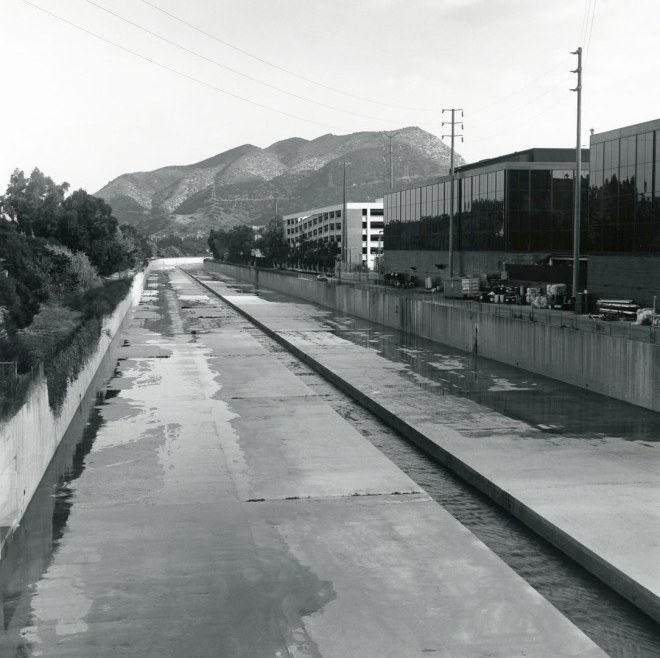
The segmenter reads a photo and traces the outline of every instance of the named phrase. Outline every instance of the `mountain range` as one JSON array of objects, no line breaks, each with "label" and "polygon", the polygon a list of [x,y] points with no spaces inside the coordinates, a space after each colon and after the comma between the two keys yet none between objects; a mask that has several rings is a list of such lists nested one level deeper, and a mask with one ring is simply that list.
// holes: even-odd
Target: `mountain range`
[{"label": "mountain range", "polygon": [[[152,235],[207,235],[211,228],[229,228],[238,224],[263,225],[275,216],[276,212],[280,215],[343,202],[343,163],[347,161],[346,172],[347,201],[374,201],[390,189],[389,140],[383,132],[359,132],[340,136],[328,134],[312,140],[294,137],[277,142],[266,148],[245,144],[191,165],[169,166],[146,172],[127,173],[115,178],[95,194],[107,201],[120,221],[129,223]],[[398,130],[392,140],[394,189],[448,173],[450,165],[451,149],[435,136],[417,127],[408,127]],[[465,164],[464,159],[455,152],[455,166]]]}]

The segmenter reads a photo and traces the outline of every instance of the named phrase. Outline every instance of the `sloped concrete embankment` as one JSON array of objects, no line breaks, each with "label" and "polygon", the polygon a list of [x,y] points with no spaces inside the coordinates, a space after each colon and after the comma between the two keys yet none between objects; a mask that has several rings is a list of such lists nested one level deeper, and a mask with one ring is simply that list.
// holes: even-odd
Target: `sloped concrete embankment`
[{"label": "sloped concrete embankment", "polygon": [[39,483],[89,387],[108,348],[130,309],[139,302],[146,277],[153,268],[170,267],[182,264],[199,264],[202,258],[179,258],[153,260],[144,272],[136,274],[130,291],[111,316],[105,319],[97,348],[75,381],[70,383],[60,414],[55,414],[50,408],[46,381],[43,377],[36,380],[23,407],[10,419],[0,424],[0,545],[19,523]]},{"label": "sloped concrete embankment", "polygon": [[660,344],[530,321],[495,315],[457,306],[447,306],[373,287],[327,284],[310,278],[288,276],[271,271],[205,261],[204,266],[208,271],[222,273],[237,279],[287,294],[396,329],[470,352],[477,349],[480,355],[489,358],[655,411],[660,411]]}]

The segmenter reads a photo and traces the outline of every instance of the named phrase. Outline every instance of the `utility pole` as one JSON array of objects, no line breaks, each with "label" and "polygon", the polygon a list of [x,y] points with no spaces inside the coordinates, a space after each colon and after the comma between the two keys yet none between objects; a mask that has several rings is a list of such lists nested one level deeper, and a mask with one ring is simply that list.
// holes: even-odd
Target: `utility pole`
[{"label": "utility pole", "polygon": [[341,238],[342,268],[346,260],[346,253],[347,215],[346,181],[346,168],[347,164],[345,160],[343,163],[343,206],[342,213],[341,234]]},{"label": "utility pole", "polygon": [[[449,278],[454,277],[454,269],[453,265],[454,255],[454,210],[455,200],[454,157],[455,124],[459,123],[463,129],[463,122],[455,122],[455,113],[461,111],[461,117],[463,117],[463,112],[461,108],[451,108],[449,109],[443,109],[442,114],[446,111],[451,112],[451,145],[450,168],[450,184],[451,188],[450,195],[450,201],[448,251],[448,262]],[[450,122],[441,122],[443,126]],[[443,139],[450,135],[442,135]],[[459,135],[461,139],[463,142],[463,136]]]},{"label": "utility pole", "polygon": [[578,56],[578,67],[571,73],[577,73],[577,87],[571,90],[577,93],[577,126],[576,149],[576,168],[574,180],[574,212],[573,267],[572,292],[575,302],[575,311],[577,314],[578,308],[577,300],[580,257],[580,244],[581,182],[581,105],[582,83],[582,48],[578,46],[577,50],[570,53]]},{"label": "utility pole", "polygon": [[392,141],[394,137],[398,135],[400,131],[390,134],[383,132],[384,136],[389,139],[389,152],[390,174],[390,183],[389,188],[391,192],[393,189],[393,160]]}]

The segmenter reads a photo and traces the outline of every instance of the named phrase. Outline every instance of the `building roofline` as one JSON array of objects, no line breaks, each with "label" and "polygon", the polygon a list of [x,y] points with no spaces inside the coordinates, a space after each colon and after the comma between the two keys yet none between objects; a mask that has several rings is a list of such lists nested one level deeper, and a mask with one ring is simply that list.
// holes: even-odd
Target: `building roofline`
[{"label": "building roofline", "polygon": [[639,123],[617,128],[607,131],[592,134],[590,138],[590,143],[599,143],[613,139],[630,136],[645,132],[656,130],[660,130],[660,119],[656,119]]},{"label": "building roofline", "polygon": [[[575,147],[531,147],[531,148],[485,159],[473,163],[469,163],[456,168],[456,172],[464,172],[488,166],[492,164],[506,163],[527,164],[541,163],[568,162],[563,158],[559,158],[538,160],[534,158],[535,154],[562,155],[568,152],[575,152]],[[588,156],[589,148],[582,148],[582,154]],[[531,159],[521,159],[527,155],[531,156]],[[575,162],[572,158],[571,162]]]},{"label": "building roofline", "polygon": [[[556,152],[575,151],[575,149],[552,149],[534,148],[508,154],[504,156],[482,160],[472,164],[456,168],[456,181],[478,173],[490,173],[501,170],[520,169],[534,170],[547,169],[575,169],[575,160],[559,160],[555,161],[541,160],[536,161],[509,159],[513,156],[537,151]],[[450,181],[451,177],[447,174],[393,190],[390,194],[429,186]],[[589,158],[589,149],[582,148],[582,157],[583,172],[588,168]]]},{"label": "building roofline", "polygon": [[[341,202],[339,203],[317,208],[308,209],[283,215],[283,219],[307,216],[315,214],[343,209],[344,204]],[[374,208],[383,208],[383,199],[378,200],[374,201],[346,202],[347,209]]]}]

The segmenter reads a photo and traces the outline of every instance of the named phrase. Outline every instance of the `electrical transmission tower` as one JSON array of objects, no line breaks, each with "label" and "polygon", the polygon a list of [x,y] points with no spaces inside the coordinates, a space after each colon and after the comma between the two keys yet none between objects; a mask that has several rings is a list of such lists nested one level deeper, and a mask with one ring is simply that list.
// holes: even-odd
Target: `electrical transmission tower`
[{"label": "electrical transmission tower", "polygon": [[390,184],[389,188],[391,192],[393,189],[393,159],[392,142],[393,138],[397,136],[401,132],[400,131],[389,134],[387,132],[383,132],[384,136],[389,139],[389,152],[390,174]]}]

